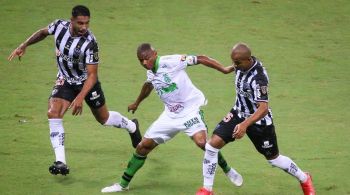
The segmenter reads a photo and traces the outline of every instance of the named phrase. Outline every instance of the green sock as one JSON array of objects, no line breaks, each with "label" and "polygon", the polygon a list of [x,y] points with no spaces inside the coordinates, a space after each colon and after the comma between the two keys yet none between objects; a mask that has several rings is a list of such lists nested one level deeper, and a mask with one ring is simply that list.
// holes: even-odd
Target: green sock
[{"label": "green sock", "polygon": [[130,160],[128,164],[127,168],[124,173],[121,179],[120,184],[124,188],[128,186],[131,180],[135,174],[143,165],[147,157],[139,156],[139,155],[135,153]]},{"label": "green sock", "polygon": [[230,165],[229,167],[226,161],[220,151],[218,154],[218,163],[220,167],[221,167],[224,172],[225,173],[229,172],[231,168]]}]

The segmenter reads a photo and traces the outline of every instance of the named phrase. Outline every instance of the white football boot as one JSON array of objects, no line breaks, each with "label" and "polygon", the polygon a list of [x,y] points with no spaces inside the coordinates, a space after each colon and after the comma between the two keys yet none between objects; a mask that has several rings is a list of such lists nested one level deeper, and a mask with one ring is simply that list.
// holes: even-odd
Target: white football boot
[{"label": "white football boot", "polygon": [[225,174],[230,180],[232,183],[238,187],[242,186],[243,182],[243,179],[241,175],[236,171],[232,168],[231,167],[230,171]]},{"label": "white football boot", "polygon": [[125,187],[127,188],[122,187],[119,183],[116,183],[111,186],[106,187],[101,190],[102,193],[107,193],[116,192],[120,192],[129,190],[129,186]]}]

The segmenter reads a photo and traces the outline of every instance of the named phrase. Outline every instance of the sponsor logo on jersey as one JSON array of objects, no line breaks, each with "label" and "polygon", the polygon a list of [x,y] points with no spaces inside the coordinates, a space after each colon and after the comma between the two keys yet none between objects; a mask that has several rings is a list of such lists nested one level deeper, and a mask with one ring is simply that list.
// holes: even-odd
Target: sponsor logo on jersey
[{"label": "sponsor logo on jersey", "polygon": [[81,84],[83,81],[87,79],[87,75],[85,74],[83,75],[82,75],[78,77],[68,78],[66,76],[65,80],[69,83],[71,84],[73,83],[77,84]]},{"label": "sponsor logo on jersey", "polygon": [[158,90],[158,94],[161,95],[169,93],[174,91],[179,88],[177,87],[176,83],[172,83],[166,87],[161,88]]},{"label": "sponsor logo on jersey", "polygon": [[56,48],[56,56],[62,58],[62,60],[69,62],[75,63],[79,63],[79,62],[83,63],[83,62],[82,58],[74,58],[64,54],[58,50]]},{"label": "sponsor logo on jersey", "polygon": [[251,90],[245,91],[242,90],[238,88],[236,88],[237,93],[243,96],[248,98],[252,97]]},{"label": "sponsor logo on jersey", "polygon": [[167,105],[168,108],[170,112],[179,113],[184,109],[184,108],[185,107],[180,104],[175,104],[177,105],[172,106],[174,105]]}]

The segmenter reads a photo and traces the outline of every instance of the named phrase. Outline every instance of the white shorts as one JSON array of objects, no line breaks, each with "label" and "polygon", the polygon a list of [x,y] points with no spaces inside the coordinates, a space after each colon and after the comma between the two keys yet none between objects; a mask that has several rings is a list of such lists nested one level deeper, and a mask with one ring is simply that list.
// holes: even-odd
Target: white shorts
[{"label": "white shorts", "polygon": [[181,118],[171,118],[164,112],[160,115],[158,119],[148,128],[144,136],[146,138],[153,139],[157,144],[161,144],[171,139],[178,133],[182,131],[191,137],[196,133],[204,129],[207,133],[207,128],[202,116],[203,111],[196,110]]}]

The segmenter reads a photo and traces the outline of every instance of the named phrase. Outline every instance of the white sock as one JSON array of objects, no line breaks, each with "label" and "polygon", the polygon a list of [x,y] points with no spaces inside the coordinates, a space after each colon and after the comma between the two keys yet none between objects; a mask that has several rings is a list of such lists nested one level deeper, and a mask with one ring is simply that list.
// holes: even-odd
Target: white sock
[{"label": "white sock", "polygon": [[307,180],[307,176],[290,158],[282,155],[279,155],[278,157],[272,160],[268,160],[269,163],[273,166],[275,166],[283,170],[293,176],[297,178],[300,182],[304,182]]},{"label": "white sock", "polygon": [[122,128],[126,129],[129,133],[134,133],[136,130],[136,125],[134,122],[123,116],[119,113],[114,111],[109,111],[109,117],[105,123],[104,125],[107,126],[113,126],[118,128]]},{"label": "white sock", "polygon": [[50,137],[51,143],[55,153],[56,159],[56,161],[60,161],[66,164],[65,151],[64,145],[65,135],[63,126],[62,121],[62,119],[48,119],[49,123],[50,133]]},{"label": "white sock", "polygon": [[212,191],[213,183],[214,183],[215,173],[218,161],[218,155],[219,149],[217,149],[206,143],[205,148],[205,153],[203,163],[203,171],[204,181],[203,186],[207,189],[211,191]]}]

